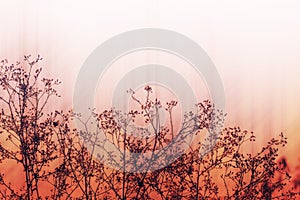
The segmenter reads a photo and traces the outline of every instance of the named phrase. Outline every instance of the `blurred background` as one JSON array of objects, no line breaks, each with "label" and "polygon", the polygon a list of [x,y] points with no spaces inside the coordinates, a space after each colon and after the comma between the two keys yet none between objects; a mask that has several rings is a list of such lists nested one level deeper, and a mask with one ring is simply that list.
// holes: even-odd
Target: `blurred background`
[{"label": "blurred background", "polygon": [[[300,35],[300,2],[295,0],[229,0],[225,1],[209,0],[195,0],[187,1],[167,0],[161,1],[157,0],[103,1],[69,1],[57,0],[49,1],[1,0],[0,5],[0,59],[8,59],[10,63],[22,59],[23,55],[31,54],[35,56],[39,53],[43,58],[44,76],[58,78],[63,82],[59,90],[63,97],[58,101],[50,102],[55,109],[72,109],[72,97],[76,78],[84,61],[93,50],[99,45],[110,38],[121,33],[135,29],[144,28],[155,28],[168,29],[185,35],[199,44],[213,61],[219,73],[224,85],[226,98],[226,126],[239,126],[243,129],[256,132],[258,146],[265,144],[267,140],[283,132],[288,138],[288,146],[281,151],[281,155],[285,156],[293,169],[299,161],[300,129]],[[131,58],[124,63],[134,62],[137,58]],[[255,151],[256,146],[251,146],[252,150]],[[175,66],[177,61],[172,61]]]}]

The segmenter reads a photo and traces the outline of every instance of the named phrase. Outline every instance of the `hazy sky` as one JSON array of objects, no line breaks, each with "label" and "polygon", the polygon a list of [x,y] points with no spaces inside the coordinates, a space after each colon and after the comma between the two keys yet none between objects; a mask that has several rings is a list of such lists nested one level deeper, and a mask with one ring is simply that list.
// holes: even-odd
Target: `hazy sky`
[{"label": "hazy sky", "polygon": [[239,125],[243,128],[255,131],[261,143],[282,131],[287,134],[289,141],[287,153],[290,158],[297,158],[294,152],[298,152],[300,124],[300,77],[300,2],[288,0],[230,0],[224,1],[202,0],[185,1],[167,0],[87,1],[21,1],[1,0],[0,5],[0,59],[7,58],[12,62],[16,61],[24,54],[40,54],[45,58],[43,62],[47,76],[60,78],[63,82],[61,89],[64,97],[60,106],[64,108],[71,108],[73,91],[77,75],[83,63],[90,53],[100,44],[113,36],[130,30],[149,27],[167,29],[175,31],[185,35],[195,41],[205,50],[216,66],[225,87],[227,120],[227,125]]}]

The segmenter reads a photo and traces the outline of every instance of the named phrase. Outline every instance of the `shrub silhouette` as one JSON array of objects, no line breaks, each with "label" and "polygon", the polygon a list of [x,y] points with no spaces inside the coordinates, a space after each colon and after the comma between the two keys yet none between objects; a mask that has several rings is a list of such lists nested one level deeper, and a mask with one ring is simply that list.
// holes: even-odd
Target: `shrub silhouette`
[{"label": "shrub silhouette", "polygon": [[[129,89],[128,93],[138,109],[125,113],[115,109],[110,109],[98,114],[93,108],[89,119],[83,119],[80,114],[69,111],[46,110],[46,106],[52,96],[59,96],[54,88],[61,83],[57,80],[44,78],[40,78],[41,70],[37,65],[41,59],[39,55],[35,60],[26,55],[22,64],[9,65],[6,59],[2,61],[0,67],[0,79],[1,93],[0,133],[1,137],[0,150],[0,199],[159,199],[296,199],[298,194],[291,183],[285,159],[278,160],[278,149],[286,145],[287,139],[282,133],[276,138],[272,139],[256,153],[248,153],[241,149],[248,144],[255,142],[255,136],[252,132],[244,131],[237,127],[222,128],[225,116],[222,112],[217,110],[211,102],[205,101],[196,105],[195,111],[184,114],[179,127],[175,120],[177,116],[173,116],[177,105],[177,101],[171,101],[163,105],[160,100],[152,97],[152,89],[149,85],[144,87],[145,100],[137,98],[135,91]],[[20,170],[16,181],[11,180],[7,167],[8,165]],[[142,120],[145,126],[136,126],[136,120]],[[117,153],[106,145],[112,143],[117,149]],[[76,121],[78,128],[73,128]],[[160,115],[164,112],[165,119]]]}]

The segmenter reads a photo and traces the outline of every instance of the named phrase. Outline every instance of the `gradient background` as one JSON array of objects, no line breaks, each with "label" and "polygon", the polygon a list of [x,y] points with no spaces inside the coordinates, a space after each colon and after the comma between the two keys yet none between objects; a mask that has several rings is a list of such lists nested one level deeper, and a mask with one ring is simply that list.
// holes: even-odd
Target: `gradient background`
[{"label": "gradient background", "polygon": [[141,28],[159,28],[172,30],[184,34],[199,44],[207,53],[213,61],[222,79],[225,88],[226,98],[227,126],[239,126],[243,129],[254,131],[258,139],[258,146],[263,144],[270,138],[284,131],[288,138],[288,145],[281,153],[287,157],[289,162],[294,166],[298,163],[300,139],[299,133],[300,129],[300,77],[300,2],[289,0],[232,0],[222,1],[204,0],[181,1],[169,0],[137,0],[117,1],[113,0],[101,1],[32,1],[0,0],[0,59],[7,58],[11,63],[21,59],[24,54],[41,54],[43,58],[44,72],[46,76],[58,78],[63,81],[60,91],[63,97],[58,105],[55,101],[51,104],[56,108],[70,109],[72,105],[72,97],[76,78],[81,66],[90,53],[100,44],[113,36],[129,30]]}]

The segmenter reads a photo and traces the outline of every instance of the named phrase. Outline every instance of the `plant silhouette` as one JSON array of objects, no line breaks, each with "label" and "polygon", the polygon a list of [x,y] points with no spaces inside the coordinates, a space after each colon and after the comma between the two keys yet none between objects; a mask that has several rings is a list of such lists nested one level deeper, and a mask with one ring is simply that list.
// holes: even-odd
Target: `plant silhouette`
[{"label": "plant silhouette", "polygon": [[[121,200],[130,199],[243,199],[296,199],[298,194],[291,181],[287,164],[285,158],[278,159],[278,150],[286,145],[287,139],[282,133],[276,138],[272,139],[264,146],[255,153],[244,152],[243,147],[255,142],[255,135],[238,127],[222,127],[226,115],[215,108],[213,103],[207,100],[197,104],[195,110],[184,114],[179,125],[174,112],[178,105],[177,101],[171,100],[164,105],[159,99],[153,98],[151,85],[144,86],[145,99],[139,99],[134,90],[127,91],[137,109],[125,113],[115,109],[109,109],[99,113],[94,109],[90,109],[90,117],[84,120],[81,115],[72,111],[52,110],[46,107],[53,97],[59,97],[55,87],[61,83],[56,79],[41,78],[41,68],[37,66],[42,59],[39,55],[34,59],[29,56],[25,56],[23,62],[10,65],[6,59],[0,62],[0,104],[1,108],[0,117],[0,199],[117,199]],[[19,171],[17,180],[13,180],[9,172],[8,166]],[[142,121],[145,126],[137,126],[136,121]],[[108,144],[115,146],[117,151],[110,148]]]}]

